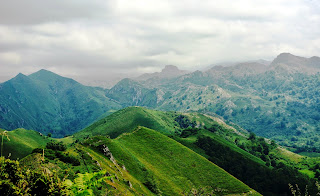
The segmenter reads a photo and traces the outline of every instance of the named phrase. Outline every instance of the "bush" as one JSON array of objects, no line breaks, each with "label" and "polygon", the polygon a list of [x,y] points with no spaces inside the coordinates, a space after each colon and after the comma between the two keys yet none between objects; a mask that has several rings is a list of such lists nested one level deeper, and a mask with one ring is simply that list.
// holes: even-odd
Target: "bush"
[{"label": "bush", "polygon": [[185,138],[186,138],[192,135],[196,135],[197,134],[199,130],[198,128],[194,128],[188,127],[188,128],[183,130],[180,135],[180,137]]},{"label": "bush", "polygon": [[47,143],[46,148],[49,149],[61,151],[65,151],[67,148],[65,144],[62,143],[64,142],[59,142],[51,141]]},{"label": "bush", "polygon": [[8,159],[0,158],[0,191],[1,195],[66,195],[67,190],[65,188],[62,184],[60,178],[54,175],[50,175],[45,173],[32,170],[26,170],[20,167],[19,162]]}]

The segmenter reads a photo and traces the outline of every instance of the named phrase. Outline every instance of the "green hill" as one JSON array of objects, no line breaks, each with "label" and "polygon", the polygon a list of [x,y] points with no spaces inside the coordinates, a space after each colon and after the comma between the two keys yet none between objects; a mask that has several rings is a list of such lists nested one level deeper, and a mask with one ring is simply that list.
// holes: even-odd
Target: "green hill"
[{"label": "green hill", "polygon": [[[12,159],[23,158],[31,153],[33,149],[41,147],[44,147],[50,140],[48,137],[40,135],[40,133],[35,131],[22,129],[21,128],[12,131],[8,131],[7,133],[9,140],[5,136],[3,139],[3,155],[7,157],[10,155],[11,160]],[[4,132],[4,130],[0,130],[0,134]]]},{"label": "green hill", "polygon": [[105,137],[98,137],[93,140],[88,140],[88,144],[92,146],[98,147],[105,144],[109,149],[119,165],[124,165],[128,172],[140,181],[155,193],[162,193],[165,195],[180,195],[185,191],[189,191],[193,188],[210,187],[224,195],[228,194],[257,193],[241,182],[220,168],[203,157],[175,141],[153,130],[139,126],[134,132],[122,134],[115,139],[102,139]]},{"label": "green hill", "polygon": [[[197,113],[164,112],[164,111],[151,110],[143,107],[128,107],[120,110],[96,122],[79,132],[73,135],[78,138],[83,138],[87,136],[102,135],[108,135],[112,138],[115,138],[121,134],[126,132],[130,132],[138,126],[142,126],[156,130],[166,135],[179,134],[181,130],[190,126],[194,126],[201,127],[210,126],[213,124],[220,124],[223,126],[230,127],[229,132],[239,132],[236,134],[247,134],[247,132],[243,130],[237,131],[224,123],[221,119],[210,116]],[[226,134],[224,131],[220,134]]]},{"label": "green hill", "polygon": [[138,126],[143,126],[157,130],[163,133],[169,134],[174,132],[177,124],[173,119],[178,115],[173,112],[166,112],[150,110],[145,108],[139,107],[129,107],[118,111],[94,123],[83,130],[79,132],[74,134],[75,136],[79,138],[87,136],[100,135],[108,135],[113,138],[118,136],[123,133],[132,131],[134,129]]}]

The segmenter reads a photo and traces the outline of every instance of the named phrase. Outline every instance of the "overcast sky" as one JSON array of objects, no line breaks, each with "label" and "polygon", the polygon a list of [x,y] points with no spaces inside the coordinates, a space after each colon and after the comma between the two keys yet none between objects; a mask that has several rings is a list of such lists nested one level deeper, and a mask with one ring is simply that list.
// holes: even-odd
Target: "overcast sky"
[{"label": "overcast sky", "polygon": [[100,79],[113,77],[119,73],[129,74],[140,72],[152,72],[161,70],[167,64],[175,65],[182,69],[192,70],[199,69],[224,61],[244,61],[258,59],[264,59],[271,60],[282,52],[288,52],[301,56],[320,56],[320,5],[317,0],[200,0],[176,0],[172,1],[160,0],[109,0],[57,0],[53,1],[35,0],[22,1],[18,0],[2,0],[0,7],[0,83],[20,73],[29,74],[43,68],[65,76],[77,78],[83,77]]}]

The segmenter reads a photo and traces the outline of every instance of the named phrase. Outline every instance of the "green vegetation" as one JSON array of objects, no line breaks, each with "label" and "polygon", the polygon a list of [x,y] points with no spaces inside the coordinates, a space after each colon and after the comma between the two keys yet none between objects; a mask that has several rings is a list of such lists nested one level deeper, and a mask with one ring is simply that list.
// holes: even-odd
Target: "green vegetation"
[{"label": "green vegetation", "polygon": [[[173,195],[190,194],[194,192],[202,193],[227,194],[249,193],[256,194],[251,188],[265,195],[290,194],[289,184],[298,184],[299,188],[308,185],[310,194],[315,192],[313,179],[318,179],[320,175],[320,167],[317,163],[318,158],[307,158],[289,151],[277,145],[274,141],[266,140],[231,123],[227,124],[219,118],[197,113],[187,113],[155,111],[140,107],[130,107],[118,111],[98,121],[75,135],[59,139],[50,138],[33,131],[21,130],[20,138],[32,136],[36,142],[31,148],[32,154],[19,161],[23,167],[39,172],[44,170],[57,176],[70,193],[76,194],[77,184],[75,179],[80,179],[84,182],[86,177],[101,176],[98,172],[106,172],[110,178],[93,178],[90,182],[96,182],[97,188],[92,188],[90,183],[86,183],[87,194],[98,194],[103,193],[116,194],[125,193],[129,195],[143,194],[148,195],[156,194]],[[16,137],[12,137],[16,131],[11,131],[7,133],[11,141],[4,138],[4,149],[8,144],[23,143]],[[18,151],[19,145],[15,145],[13,150]]]},{"label": "green vegetation", "polygon": [[[20,165],[19,161],[14,161],[0,157],[0,190],[1,194],[6,195],[99,195],[104,193],[108,193],[111,186],[107,184],[107,180],[109,180],[114,176],[107,176],[107,172],[103,170],[97,172],[81,174],[79,172],[74,180],[67,179],[65,180],[60,178],[56,173],[52,173],[48,168],[44,168],[39,170],[30,170]],[[40,164],[43,166],[44,164]]]},{"label": "green vegetation", "polygon": [[[189,127],[199,127],[219,125],[219,123],[226,125],[223,121],[217,118],[212,117],[197,113],[189,113],[167,112],[152,110],[141,107],[129,107],[118,111],[94,123],[83,130],[79,132],[74,134],[75,138],[84,138],[89,136],[102,135],[108,135],[112,138],[115,138],[123,133],[129,132],[133,130],[138,126],[142,126],[159,131],[160,132],[167,135],[171,135],[175,133],[180,133],[184,128]],[[245,130],[244,133],[248,133]],[[220,121],[218,123],[215,121]]]},{"label": "green vegetation", "polygon": [[103,193],[102,191],[96,191],[100,189],[106,189],[103,187],[107,187],[107,185],[106,180],[110,180],[113,176],[106,176],[107,172],[103,170],[100,170],[102,171],[91,173],[86,173],[84,174],[78,173],[76,178],[75,178],[73,183],[71,180],[67,180],[63,183],[67,188],[71,190],[68,194],[75,195],[97,195]]},{"label": "green vegetation", "polygon": [[27,170],[20,166],[18,161],[15,161],[1,157],[0,160],[0,190],[1,194],[6,195],[64,195],[67,191],[63,184],[61,182],[60,178],[53,174],[49,174],[44,171]]}]

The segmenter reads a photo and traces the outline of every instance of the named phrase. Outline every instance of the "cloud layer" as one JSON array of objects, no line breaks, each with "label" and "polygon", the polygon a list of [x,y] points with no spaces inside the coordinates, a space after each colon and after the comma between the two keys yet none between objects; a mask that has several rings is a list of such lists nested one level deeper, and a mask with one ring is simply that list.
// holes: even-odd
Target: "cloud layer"
[{"label": "cloud layer", "polygon": [[319,56],[320,50],[320,4],[315,0],[277,0],[263,1],[241,0],[237,1],[227,0],[204,1],[186,0],[169,1],[159,0],[152,0],[148,1],[136,0],[127,1],[121,0],[104,1],[100,0],[67,0],[47,1],[33,0],[27,1],[11,0],[2,3],[0,7],[0,82],[4,81],[20,72],[28,74],[43,68],[51,70],[62,75],[79,78],[83,77],[95,79],[111,78],[118,73],[130,74],[143,72],[158,71],[165,65],[170,64],[176,65],[183,69],[200,69],[214,63],[226,61],[243,61],[262,58],[271,59],[281,52],[288,52],[303,56]]}]

